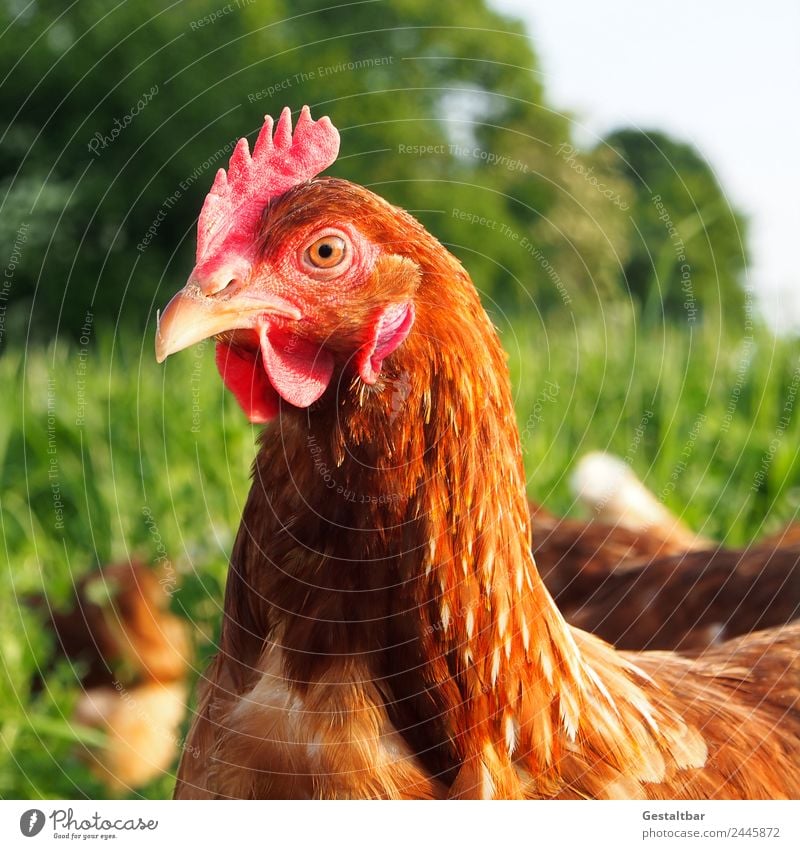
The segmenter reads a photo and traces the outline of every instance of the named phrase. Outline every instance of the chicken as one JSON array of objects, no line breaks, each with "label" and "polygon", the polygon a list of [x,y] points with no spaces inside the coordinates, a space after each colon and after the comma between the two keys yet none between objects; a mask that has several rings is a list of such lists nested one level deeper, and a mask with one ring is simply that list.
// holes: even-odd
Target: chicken
[{"label": "chicken", "polygon": [[560,610],[569,617],[572,611],[579,610],[592,601],[594,595],[612,575],[620,576],[629,572],[638,572],[643,562],[672,555],[683,555],[687,550],[685,542],[674,539],[666,539],[651,529],[636,529],[595,519],[583,520],[556,516],[537,503],[529,502],[533,526],[533,551],[538,570],[548,590],[553,596]]},{"label": "chicken", "polygon": [[604,452],[594,451],[581,458],[570,478],[573,494],[594,516],[588,521],[557,517],[540,505],[530,502],[534,531],[534,552],[538,569],[547,587],[564,613],[583,608],[609,575],[637,569],[643,561],[715,547],[713,541],[696,534],[662,504],[644,485],[622,459]]},{"label": "chicken", "polygon": [[87,754],[92,771],[114,793],[145,784],[168,769],[178,755],[179,729],[186,712],[188,639],[185,623],[167,610],[168,597],[155,572],[137,561],[109,564],[77,581],[73,603],[64,611],[53,610],[44,597],[33,601],[40,610],[47,610],[50,626],[56,635],[59,654],[74,663],[82,691],[75,710],[75,722],[99,730],[107,736],[104,746]]},{"label": "chicken", "polygon": [[725,548],[693,532],[667,510],[618,457],[594,451],[580,460],[572,477],[574,493],[600,518],[586,521],[556,517],[539,505],[530,503],[534,529],[534,553],[539,573],[568,622],[626,649],[700,649],[761,628],[784,625],[800,616],[800,550],[797,526],[789,525],[783,532],[739,550]]},{"label": "chicken", "polygon": [[621,648],[636,649],[703,649],[732,637],[791,622],[800,616],[800,546],[778,547],[769,542],[754,544],[742,550],[719,548],[697,551],[630,564],[609,574],[582,603],[565,612],[572,624],[598,635]]},{"label": "chicken", "polygon": [[216,336],[218,370],[252,422],[270,422],[262,434],[249,495],[231,557],[219,650],[202,682],[188,742],[199,757],[182,757],[175,795],[179,798],[775,798],[800,796],[797,626],[750,636],[693,660],[669,653],[625,653],[565,623],[535,570],[520,444],[504,352],[466,271],[414,218],[359,185],[317,175],[335,160],[339,137],[327,118],[314,123],[304,108],[293,136],[287,109],[274,130],[268,117],[250,156],[246,140],[239,141],[227,173],[220,171],[198,221],[198,259],[189,280],[161,316],[155,346],[159,361],[205,337]]}]

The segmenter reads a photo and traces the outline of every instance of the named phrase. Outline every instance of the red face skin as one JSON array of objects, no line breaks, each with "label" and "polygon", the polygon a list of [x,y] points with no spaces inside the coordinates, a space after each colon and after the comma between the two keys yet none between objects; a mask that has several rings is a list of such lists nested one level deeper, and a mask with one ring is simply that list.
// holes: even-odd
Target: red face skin
[{"label": "red face skin", "polygon": [[[387,249],[398,247],[363,235],[376,211],[366,210],[363,196],[350,207],[341,194],[350,185],[342,181],[320,180],[293,189],[267,207],[255,242],[238,251],[223,243],[215,261],[196,268],[186,288],[173,299],[160,322],[157,344],[160,358],[209,335],[222,335],[217,345],[217,362],[221,375],[251,421],[266,422],[278,415],[281,400],[295,407],[306,408],[324,396],[336,371],[350,371],[368,385],[377,382],[383,361],[406,339],[414,320],[411,290],[415,288],[420,273],[412,261]],[[328,202],[332,189],[340,202],[335,205]],[[377,205],[389,206],[373,195]],[[213,279],[205,270],[213,267]]]}]

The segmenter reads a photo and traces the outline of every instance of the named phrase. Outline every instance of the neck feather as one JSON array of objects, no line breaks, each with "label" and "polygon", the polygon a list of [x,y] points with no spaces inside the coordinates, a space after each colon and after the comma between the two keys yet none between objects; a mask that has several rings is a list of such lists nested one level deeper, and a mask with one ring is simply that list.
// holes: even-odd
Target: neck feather
[{"label": "neck feather", "polygon": [[[608,786],[626,774],[654,781],[664,768],[659,739],[681,724],[672,716],[661,729],[645,691],[651,685],[645,676],[602,643],[568,628],[540,580],[530,549],[531,531],[521,450],[504,353],[466,273],[454,261],[445,268],[428,269],[418,293],[415,330],[390,359],[376,387],[342,382],[330,406],[285,416],[266,433],[233,562],[233,582],[245,581],[258,597],[244,608],[229,586],[227,638],[230,653],[241,657],[260,652],[265,640],[279,631],[289,679],[302,687],[343,657],[373,657],[375,678],[382,681],[393,722],[438,773],[457,769],[456,794],[480,784],[489,795],[519,795],[520,762],[529,781],[526,796],[554,793],[570,768],[586,769],[572,754],[579,742],[614,767]],[[443,274],[448,277],[447,306],[435,302]]]}]

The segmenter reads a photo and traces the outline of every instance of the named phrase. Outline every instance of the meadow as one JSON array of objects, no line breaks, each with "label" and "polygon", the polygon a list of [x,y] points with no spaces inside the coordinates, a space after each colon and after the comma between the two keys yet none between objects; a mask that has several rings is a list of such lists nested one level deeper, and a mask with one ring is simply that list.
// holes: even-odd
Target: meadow
[{"label": "meadow", "polygon": [[[101,733],[77,729],[69,720],[77,696],[76,671],[65,660],[52,665],[53,636],[25,600],[44,591],[55,606],[64,603],[76,578],[99,564],[138,556],[172,575],[171,609],[190,620],[197,675],[212,652],[219,623],[227,561],[245,497],[257,430],[246,422],[218,379],[210,342],[176,356],[160,367],[154,361],[151,337],[91,330],[77,345],[63,342],[6,353],[0,360],[0,383],[8,392],[0,414],[1,524],[4,563],[0,569],[0,798],[102,798],[105,792],[87,768],[91,748],[104,745]],[[800,419],[794,409],[800,380],[800,347],[794,338],[778,338],[756,325],[733,337],[703,323],[639,327],[631,310],[612,308],[597,316],[497,320],[509,358],[526,461],[529,494],[556,512],[581,515],[569,491],[568,476],[577,459],[589,450],[604,449],[624,457],[656,494],[694,529],[731,545],[740,545],[794,519],[800,502]],[[168,774],[129,795],[159,798],[170,795],[174,777]]]}]

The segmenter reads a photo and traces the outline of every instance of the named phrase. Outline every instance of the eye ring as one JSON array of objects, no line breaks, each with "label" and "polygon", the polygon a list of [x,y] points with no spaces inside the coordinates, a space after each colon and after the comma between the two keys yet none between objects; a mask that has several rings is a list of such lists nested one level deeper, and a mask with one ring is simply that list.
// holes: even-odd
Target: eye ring
[{"label": "eye ring", "polygon": [[349,258],[349,245],[343,237],[335,233],[329,233],[315,239],[305,250],[303,254],[303,259],[306,265],[315,271],[328,272],[339,271]]}]

